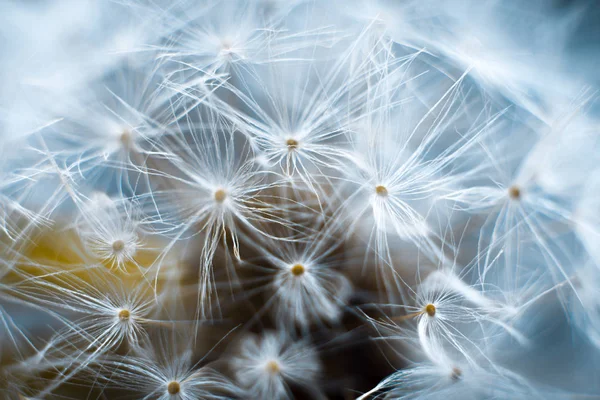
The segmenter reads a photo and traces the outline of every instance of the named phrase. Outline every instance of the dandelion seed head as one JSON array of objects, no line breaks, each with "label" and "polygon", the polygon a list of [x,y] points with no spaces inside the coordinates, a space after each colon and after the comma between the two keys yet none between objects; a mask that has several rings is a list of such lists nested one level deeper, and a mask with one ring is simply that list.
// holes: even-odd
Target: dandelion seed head
[{"label": "dandelion seed head", "polygon": [[321,369],[320,363],[314,348],[306,340],[295,340],[282,332],[267,334],[263,338],[254,337],[248,337],[240,343],[240,352],[232,358],[231,363],[238,383],[252,393],[254,398],[290,398],[288,384],[294,384],[309,387],[313,384]]},{"label": "dandelion seed head", "polygon": [[[405,399],[458,398],[570,398],[562,390],[588,396],[597,392],[588,345],[600,348],[600,221],[598,217],[600,185],[587,179],[598,172],[597,88],[577,90],[588,78],[559,73],[578,20],[579,7],[562,23],[536,4],[515,14],[493,2],[380,2],[357,0],[350,8],[308,0],[158,1],[124,0],[103,2],[68,1],[41,19],[50,7],[0,6],[18,21],[0,29],[18,40],[5,53],[8,90],[0,95],[0,149],[0,177],[0,264],[2,300],[17,307],[0,307],[0,335],[9,346],[0,375],[0,390],[8,396],[46,398],[73,391],[78,398],[91,390],[103,398],[122,389],[136,398],[167,400],[250,398],[337,397],[363,390],[350,361],[371,350],[366,339],[382,339],[383,368],[373,368],[369,381],[392,367],[397,370],[359,398]],[[576,324],[585,337],[563,363],[563,330],[545,324]],[[574,378],[554,383],[533,366],[539,360],[575,370]],[[41,247],[37,226],[51,224],[54,237]],[[526,346],[547,331],[549,346]],[[31,19],[38,23],[25,36],[19,28]],[[366,320],[384,329],[360,329]],[[555,308],[573,318],[552,318]],[[347,360],[329,365],[339,351]],[[21,306],[32,306],[32,312],[22,317]],[[29,121],[54,121],[39,128]],[[214,320],[240,322],[219,326]],[[198,337],[206,321],[207,337]],[[590,109],[591,119],[578,121]]]},{"label": "dandelion seed head", "polygon": [[124,270],[127,263],[134,262],[134,258],[137,252],[138,245],[137,241],[137,237],[133,237],[127,241],[120,239],[115,240],[111,243],[106,243],[106,246],[102,243],[86,243],[92,252],[107,263],[109,264],[110,268],[114,268]]},{"label": "dandelion seed head", "polygon": [[82,208],[77,223],[77,229],[81,239],[89,253],[103,262],[107,267],[126,271],[127,265],[137,265],[135,257],[142,245],[138,229],[138,219],[139,211],[136,204],[130,202],[113,199],[102,193],[95,193],[88,202]]},{"label": "dandelion seed head", "polygon": [[109,264],[110,268],[125,269],[127,263],[134,262],[134,258],[140,245],[139,240],[136,234],[132,233],[128,237],[115,239],[108,242],[103,242],[102,238],[96,237],[84,237],[86,245],[92,253]]}]

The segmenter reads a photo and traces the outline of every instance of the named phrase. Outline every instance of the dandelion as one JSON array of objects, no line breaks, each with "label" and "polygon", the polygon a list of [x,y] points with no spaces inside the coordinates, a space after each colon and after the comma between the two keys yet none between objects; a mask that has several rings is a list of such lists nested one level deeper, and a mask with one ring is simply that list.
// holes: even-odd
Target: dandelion
[{"label": "dandelion", "polygon": [[60,2],[5,2],[0,5],[0,89],[0,397],[15,399],[78,398],[132,398],[150,400],[341,398],[376,399],[554,399],[598,397],[597,357],[600,346],[600,254],[598,109],[591,9],[579,0],[576,5],[538,1],[405,0],[401,2],[366,0],[64,0]]},{"label": "dandelion", "polygon": [[250,262],[249,268],[266,273],[264,277],[255,278],[250,281],[255,288],[245,290],[245,295],[250,296],[255,292],[263,292],[267,299],[264,305],[272,310],[273,319],[281,328],[293,329],[297,324],[305,332],[312,323],[336,323],[352,291],[351,283],[342,273],[342,260],[334,254],[338,249],[337,244],[328,240],[328,236],[335,236],[334,232],[318,225],[313,228],[315,234],[308,234],[305,238],[292,241],[266,239],[260,249],[263,256],[256,261]]},{"label": "dandelion", "polygon": [[246,337],[240,346],[239,354],[231,358],[230,365],[234,369],[237,381],[252,394],[259,398],[271,397],[277,399],[286,399],[291,397],[289,384],[299,385],[310,392],[318,393],[314,386],[321,368],[319,360],[313,348],[304,341],[294,341],[283,332],[268,332],[262,337]]},{"label": "dandelion", "polygon": [[[364,65],[364,71],[357,67],[356,74],[348,67],[354,50],[352,45],[349,50],[341,52],[340,57],[330,66],[325,67],[312,61],[294,62],[282,62],[255,68],[246,85],[241,87],[229,85],[223,86],[241,102],[241,107],[222,106],[224,115],[241,126],[249,138],[249,143],[262,157],[264,163],[271,168],[276,167],[288,176],[297,178],[319,196],[331,175],[344,168],[344,159],[348,146],[348,124],[365,104],[367,94],[365,90],[367,79],[373,71]],[[361,33],[356,42],[365,34]]]},{"label": "dandelion", "polygon": [[150,346],[150,342],[144,347],[139,349],[139,355],[133,355],[105,361],[101,363],[104,373],[104,379],[115,388],[133,391],[144,398],[153,398],[164,400],[226,399],[243,396],[244,392],[216,370],[208,365],[193,364],[191,346],[193,342],[172,332],[162,332]]},{"label": "dandelion", "polygon": [[446,397],[450,398],[457,397],[469,398],[492,397],[504,397],[518,399],[532,398],[536,399],[553,398],[559,399],[564,393],[541,387],[535,387],[526,382],[522,377],[507,370],[493,371],[487,371],[481,368],[475,367],[466,371],[457,367],[445,369],[438,366],[424,364],[401,370],[389,376],[373,389],[358,399],[365,400],[371,398],[400,399],[424,399]]},{"label": "dandelion", "polygon": [[[199,75],[224,73],[228,75],[244,75],[251,66],[277,62],[293,55],[297,50],[318,45],[328,46],[336,41],[336,32],[328,27],[300,32],[288,33],[281,26],[281,16],[265,13],[269,6],[263,2],[255,2],[244,0],[237,0],[230,2],[209,2],[202,7],[184,6],[181,15],[174,15],[169,21],[165,44],[160,50],[159,58],[173,61],[175,66],[171,75],[182,75],[193,80]],[[291,3],[287,7],[288,12],[294,7]]]},{"label": "dandelion", "polygon": [[[451,359],[460,359],[471,363],[474,358],[487,354],[487,341],[501,333],[507,334],[522,346],[527,346],[529,342],[525,336],[512,326],[512,321],[517,317],[519,310],[492,297],[493,291],[483,292],[472,286],[466,284],[452,272],[441,269],[430,273],[418,286],[415,293],[414,305],[390,306],[406,310],[406,316],[392,317],[383,321],[383,327],[394,332],[389,339],[403,339],[418,342],[418,349],[432,362],[452,365]],[[416,326],[412,325],[410,321],[415,321]]]},{"label": "dandelion", "polygon": [[[553,130],[539,138],[521,126],[507,137],[507,141],[491,146],[484,144],[484,156],[486,161],[465,176],[465,182],[481,181],[481,174],[486,174],[489,185],[480,184],[457,189],[442,197],[457,203],[455,208],[477,214],[485,214],[485,220],[480,229],[479,249],[485,254],[484,268],[480,272],[482,281],[488,281],[509,291],[522,286],[523,281],[527,280],[527,274],[520,274],[513,268],[499,270],[495,265],[520,265],[528,263],[527,258],[537,256],[542,257],[547,265],[555,284],[571,279],[573,274],[569,260],[571,256],[560,240],[568,233],[568,226],[573,224],[573,214],[567,197],[554,193],[554,190],[544,184],[543,176],[551,176],[552,158],[545,150],[551,141],[556,140],[568,131],[562,130]],[[509,138],[513,135],[529,135],[522,149],[515,149],[513,155],[499,155],[510,147]],[[490,262],[499,257],[504,258],[506,264]],[[502,121],[501,125],[510,129],[510,122]],[[544,125],[538,125],[538,129],[549,129]],[[526,246],[531,248],[526,253],[522,249]]]},{"label": "dandelion", "polygon": [[[450,166],[456,163],[475,146],[495,123],[500,114],[489,116],[482,113],[468,126],[463,126],[464,113],[468,113],[470,102],[477,103],[462,91],[462,77],[451,83],[431,107],[427,107],[412,98],[418,96],[419,88],[412,88],[421,75],[411,76],[411,64],[418,56],[413,55],[404,59],[398,66],[390,66],[379,83],[382,94],[369,99],[366,116],[356,122],[354,128],[353,151],[348,154],[348,169],[336,196],[343,200],[335,215],[336,222],[352,233],[358,233],[366,243],[368,249],[373,252],[381,275],[383,270],[394,266],[389,243],[396,238],[414,245],[425,256],[435,264],[445,257],[443,250],[444,240],[435,228],[445,224],[445,216],[438,206],[443,194],[440,190],[447,184],[463,178],[459,173],[452,173]],[[401,277],[392,272],[395,277],[382,280],[385,293],[392,293],[399,290],[402,296],[405,288]],[[455,135],[449,131],[452,127],[465,130],[449,146],[438,152],[438,144]]]},{"label": "dandelion", "polygon": [[142,68],[125,65],[109,71],[97,81],[90,83],[89,92],[94,95],[81,95],[52,105],[52,112],[63,119],[44,136],[50,152],[60,148],[60,158],[65,164],[74,168],[95,190],[105,190],[110,187],[115,179],[120,189],[126,194],[147,190],[149,186],[147,178],[148,171],[152,166],[150,159],[162,158],[170,156],[155,145],[161,136],[171,133],[172,112],[170,107],[178,107],[171,102],[172,92],[161,90],[162,76],[159,62]]},{"label": "dandelion", "polygon": [[168,43],[160,57],[172,59],[180,63],[180,69],[175,72],[197,72],[206,71],[212,73],[219,72],[237,62],[250,61],[268,46],[271,36],[268,29],[264,29],[261,23],[257,5],[246,1],[237,1],[219,5],[227,8],[218,7],[216,2],[207,4],[203,7],[186,7],[181,15],[172,17],[170,37],[178,38],[174,43]]},{"label": "dandelion", "polygon": [[190,141],[182,136],[173,138],[168,144],[173,151],[183,152],[178,158],[173,160],[173,166],[177,171],[173,177],[174,187],[167,190],[154,190],[150,198],[151,204],[157,204],[155,222],[167,225],[160,233],[172,235],[174,239],[164,251],[168,251],[179,240],[200,234],[204,238],[200,257],[199,288],[198,302],[201,316],[209,316],[214,311],[211,299],[213,288],[213,259],[220,242],[226,250],[231,247],[235,257],[239,259],[239,242],[240,228],[255,233],[268,235],[261,227],[268,223],[287,223],[277,216],[276,208],[268,204],[264,195],[272,187],[270,183],[265,182],[264,175],[253,163],[249,148],[238,143],[240,135],[235,127],[209,114],[204,126],[199,129],[192,126],[182,126],[182,134],[192,135]]},{"label": "dandelion", "polygon": [[134,260],[138,249],[142,248],[142,242],[140,236],[140,210],[135,204],[123,202],[108,198],[105,194],[99,193],[90,199],[88,203],[83,205],[80,215],[75,223],[79,235],[87,249],[110,268],[126,271],[128,265],[135,265],[141,269],[141,265]]},{"label": "dandelion", "polygon": [[[116,350],[123,342],[135,347],[147,339],[146,326],[153,323],[152,314],[157,307],[149,293],[149,288],[140,285],[132,288],[115,278],[107,276],[98,271],[87,271],[82,274],[76,270],[70,272],[55,270],[48,266],[46,274],[39,277],[32,276],[15,286],[18,293],[31,299],[32,303],[45,307],[67,325],[57,333],[54,347],[59,348],[64,347],[76,349],[75,358],[83,358],[90,361],[110,350]],[[70,317],[68,321],[62,314]]]}]

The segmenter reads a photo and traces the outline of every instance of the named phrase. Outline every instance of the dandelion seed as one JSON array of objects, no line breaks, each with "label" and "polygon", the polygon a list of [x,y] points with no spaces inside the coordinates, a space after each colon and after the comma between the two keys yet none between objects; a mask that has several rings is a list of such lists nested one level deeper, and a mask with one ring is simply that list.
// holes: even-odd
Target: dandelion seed
[{"label": "dandelion seed", "polygon": [[140,233],[139,209],[137,204],[122,200],[112,199],[104,194],[98,193],[86,203],[81,206],[80,214],[76,222],[76,228],[86,248],[95,256],[110,268],[126,272],[128,266],[134,266],[139,269],[143,269],[135,259],[139,250],[143,248]]},{"label": "dandelion seed", "polygon": [[[455,371],[458,362],[473,362],[475,358],[483,357],[483,362],[489,362],[488,345],[490,338],[503,334],[515,339],[524,349],[529,342],[526,337],[512,325],[513,317],[518,314],[508,305],[489,297],[476,286],[467,285],[451,272],[441,269],[430,274],[418,285],[415,297],[416,306],[400,305],[391,307],[405,309],[409,312],[402,317],[379,321],[372,320],[375,324],[391,330],[390,340],[401,340],[415,342],[416,346],[427,360],[443,370],[445,379],[456,380],[455,375],[462,376]],[[409,322],[416,319],[416,327]]]},{"label": "dandelion seed", "polygon": [[567,394],[562,391],[535,386],[524,378],[513,372],[498,366],[493,367],[488,370],[477,365],[470,366],[467,371],[457,367],[442,366],[433,362],[423,362],[411,367],[399,370],[385,379],[372,390],[359,397],[359,400],[371,399],[376,392],[382,391],[381,395],[373,398],[379,398],[404,400],[426,398],[488,398],[498,397],[516,399],[535,398],[539,399],[554,398],[558,399]]},{"label": "dandelion seed", "polygon": [[[286,176],[297,178],[319,197],[325,189],[320,181],[321,176],[326,183],[330,176],[343,172],[348,146],[348,130],[346,120],[364,106],[366,91],[361,90],[366,83],[366,75],[375,71],[368,70],[364,75],[350,73],[347,68],[353,47],[323,72],[321,67],[308,62],[290,64],[286,62],[269,64],[257,70],[253,80],[257,81],[258,95],[243,87],[223,86],[245,105],[244,109],[233,108],[227,104],[222,104],[223,112],[231,121],[242,127],[256,151],[262,155],[270,167],[278,167]],[[257,98],[265,98],[261,103]],[[338,86],[339,81],[345,82]]]},{"label": "dandelion seed", "polygon": [[[480,255],[479,273],[481,281],[510,291],[530,285],[530,275],[524,268],[533,258],[542,257],[545,268],[538,273],[548,270],[552,280],[546,288],[570,280],[575,274],[570,260],[572,256],[562,240],[577,218],[577,213],[573,213],[569,204],[573,194],[558,196],[554,193],[556,186],[550,192],[539,176],[552,176],[552,164],[547,161],[549,148],[554,146],[567,131],[559,130],[549,132],[547,136],[530,135],[532,128],[525,126],[507,131],[507,136],[504,141],[488,147],[487,143],[483,144],[485,161],[479,160],[480,155],[474,152],[472,161],[478,160],[480,167],[471,171],[475,174],[467,180],[475,179],[472,187],[455,190],[446,198],[457,202],[464,211],[485,215],[485,220],[478,232],[479,247],[485,254]],[[536,130],[547,131],[549,127],[534,120],[533,125]],[[525,137],[526,141],[518,148],[514,148],[514,140]],[[509,158],[503,154],[508,149],[517,153]],[[499,126],[510,127],[509,122],[503,120]],[[480,184],[481,180],[488,181],[488,185]]]},{"label": "dandelion seed", "polygon": [[298,50],[315,46],[326,46],[337,40],[337,32],[326,27],[303,32],[288,32],[282,24],[282,18],[265,18],[263,2],[252,2],[244,1],[220,4],[210,2],[202,7],[194,7],[190,5],[183,7],[183,13],[170,20],[167,26],[168,35],[171,39],[168,45],[160,46],[158,58],[175,61],[175,75],[194,76],[203,74],[224,73],[245,77],[244,73],[256,66],[282,61]]},{"label": "dandelion seed", "polygon": [[58,269],[59,273],[47,266],[51,280],[34,277],[17,287],[19,291],[58,315],[62,312],[75,312],[80,316],[74,319],[61,331],[57,334],[56,347],[65,346],[79,346],[72,357],[83,365],[108,351],[113,350],[125,342],[134,347],[148,338],[145,329],[152,311],[156,306],[149,294],[149,288],[142,285],[138,287],[128,287],[126,283],[115,277],[101,274],[100,270],[74,273]]},{"label": "dandelion seed", "polygon": [[[244,265],[251,270],[262,271],[264,275],[255,280],[252,289],[248,290],[249,295],[263,294],[267,303],[260,313],[270,309],[276,324],[282,329],[293,329],[297,326],[306,333],[312,324],[336,323],[341,315],[341,310],[351,294],[351,284],[343,273],[343,262],[335,252],[338,244],[329,239],[336,234],[312,220],[307,225],[304,234],[299,234],[296,241],[287,241],[266,239],[259,249],[262,255],[258,260]],[[294,232],[293,228],[287,229],[282,227],[278,230],[283,237],[287,237],[289,231]]]},{"label": "dandelion seed", "polygon": [[163,330],[159,332],[153,339],[137,349],[135,354],[131,354],[122,357],[118,356],[108,357],[102,363],[104,375],[99,378],[111,387],[125,389],[133,391],[141,398],[151,398],[159,400],[196,400],[200,399],[213,400],[222,400],[234,398],[244,398],[245,393],[223,375],[206,363],[197,363],[193,362],[194,336],[190,331]]},{"label": "dandelion seed", "polygon": [[[377,281],[382,293],[390,300],[399,296],[405,301],[406,292],[411,290],[395,270],[396,265],[390,244],[395,240],[407,242],[435,264],[454,249],[441,236],[435,226],[444,226],[446,215],[439,211],[438,203],[443,193],[444,186],[450,182],[460,182],[464,177],[452,171],[452,165],[466,156],[489,131],[501,114],[481,117],[482,121],[472,122],[462,91],[464,76],[455,81],[440,84],[442,91],[433,106],[425,107],[418,102],[402,99],[410,97],[422,76],[411,70],[412,63],[417,62],[419,54],[413,54],[398,65],[385,65],[383,74],[376,83],[385,94],[366,100],[366,114],[351,125],[351,141],[353,148],[345,153],[346,167],[342,184],[333,186],[341,203],[333,219],[348,235],[356,233],[365,242],[377,266]],[[446,149],[438,151],[435,145],[456,134],[447,128],[454,125],[466,126],[465,131]],[[366,257],[364,267],[368,268]]]},{"label": "dandelion seed", "polygon": [[60,162],[77,171],[90,187],[99,190],[109,190],[116,185],[127,196],[150,189],[149,174],[153,161],[171,156],[158,146],[158,138],[172,133],[170,125],[173,117],[171,111],[173,93],[162,89],[161,82],[164,78],[161,74],[160,63],[150,62],[139,66],[126,65],[118,67],[111,73],[104,74],[101,79],[90,82],[85,92],[92,92],[93,96],[81,96],[50,104],[52,114],[61,116],[63,120],[43,136],[50,151],[58,153]]},{"label": "dandelion seed", "polygon": [[[173,181],[177,182],[174,188],[154,191],[148,195],[147,200],[151,207],[152,221],[163,228],[159,232],[172,239],[163,250],[164,256],[178,241],[201,234],[204,242],[200,256],[198,311],[201,318],[209,318],[220,310],[218,303],[212,303],[215,293],[213,273],[213,259],[220,244],[224,250],[231,248],[234,256],[239,259],[239,231],[243,229],[261,235],[268,235],[264,227],[270,223],[289,224],[287,220],[280,217],[278,207],[269,205],[262,195],[274,186],[266,180],[264,175],[252,161],[253,155],[240,132],[233,126],[224,122],[212,112],[205,115],[198,112],[205,122],[200,128],[189,126],[181,137],[170,137],[164,146],[181,155],[171,160],[174,171]],[[158,277],[161,261],[160,257],[155,264]],[[232,264],[226,265],[233,278]]]},{"label": "dandelion seed", "polygon": [[230,365],[234,370],[237,381],[257,398],[285,399],[290,397],[289,384],[295,384],[318,394],[318,390],[314,386],[317,375],[321,369],[319,360],[313,348],[305,340],[295,340],[287,336],[286,332],[268,332],[262,337],[248,336],[242,342],[238,351],[230,360]]}]

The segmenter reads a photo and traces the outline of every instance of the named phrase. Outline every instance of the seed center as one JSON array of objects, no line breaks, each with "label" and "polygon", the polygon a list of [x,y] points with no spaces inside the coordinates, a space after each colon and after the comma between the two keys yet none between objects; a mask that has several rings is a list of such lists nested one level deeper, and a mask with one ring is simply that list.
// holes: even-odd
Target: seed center
[{"label": "seed center", "polygon": [[118,317],[121,321],[125,321],[129,320],[131,314],[129,310],[125,309],[123,309],[118,312]]},{"label": "seed center", "polygon": [[233,51],[233,43],[232,41],[228,39],[225,39],[221,41],[221,53],[225,55],[230,55]]},{"label": "seed center", "polygon": [[514,200],[516,200],[520,199],[521,195],[521,191],[519,187],[515,185],[512,185],[508,190],[509,197]]},{"label": "seed center", "polygon": [[219,189],[214,192],[214,198],[217,203],[223,203],[225,200],[227,196],[227,194],[224,189]]},{"label": "seed center", "polygon": [[180,391],[180,385],[178,382],[174,381],[168,383],[167,390],[170,395],[175,395],[179,393]]},{"label": "seed center", "polygon": [[112,245],[112,248],[114,253],[118,253],[124,250],[125,246],[125,242],[123,240],[119,239],[115,241],[114,241]]},{"label": "seed center", "polygon": [[305,267],[301,264],[297,264],[293,265],[290,271],[292,274],[293,275],[297,277],[303,275],[305,271]]},{"label": "seed center", "polygon": [[289,150],[293,150],[297,148],[299,144],[299,143],[296,139],[290,138],[291,139],[287,139],[286,144]]},{"label": "seed center", "polygon": [[386,197],[388,195],[388,191],[386,187],[382,185],[377,185],[375,188],[375,190],[376,194],[382,197]]},{"label": "seed center", "polygon": [[431,317],[435,316],[436,312],[436,308],[433,304],[429,303],[431,304],[427,304],[425,308],[425,311],[428,316]]},{"label": "seed center", "polygon": [[120,141],[123,146],[124,147],[128,149],[132,147],[133,141],[133,133],[126,129],[124,130],[123,130],[119,138]]},{"label": "seed center", "polygon": [[270,360],[266,365],[266,370],[271,374],[277,374],[280,372],[280,368],[279,363],[273,360]]},{"label": "seed center", "polygon": [[451,379],[455,381],[460,379],[462,372],[458,367],[454,367],[452,370],[451,377]]}]

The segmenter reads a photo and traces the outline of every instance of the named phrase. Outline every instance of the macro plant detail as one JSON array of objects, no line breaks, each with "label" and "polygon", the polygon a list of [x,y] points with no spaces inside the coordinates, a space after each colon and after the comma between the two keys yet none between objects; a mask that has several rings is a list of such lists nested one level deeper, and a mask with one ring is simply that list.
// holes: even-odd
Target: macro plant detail
[{"label": "macro plant detail", "polygon": [[600,8],[588,0],[94,0],[6,0],[0,4],[0,370],[0,400],[111,399],[175,400],[410,399],[589,399],[600,397],[600,117],[597,67],[600,63]]}]

